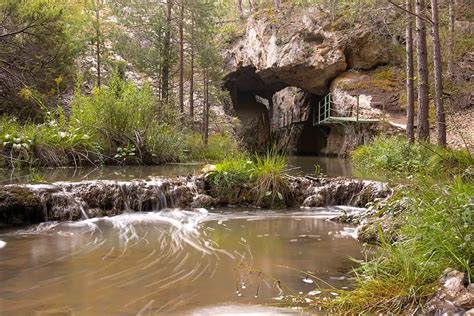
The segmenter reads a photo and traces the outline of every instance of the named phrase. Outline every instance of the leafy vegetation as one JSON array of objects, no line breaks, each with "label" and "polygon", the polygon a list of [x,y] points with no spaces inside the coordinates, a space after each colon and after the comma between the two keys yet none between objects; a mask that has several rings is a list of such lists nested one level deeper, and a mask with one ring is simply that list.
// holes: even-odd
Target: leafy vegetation
[{"label": "leafy vegetation", "polygon": [[[387,174],[412,175],[403,189],[386,204],[380,213],[391,212],[396,205],[403,210],[398,216],[396,232],[385,232],[379,226],[378,247],[372,259],[360,262],[360,267],[356,269],[356,288],[352,291],[342,291],[340,297],[329,305],[353,313],[376,312],[387,312],[398,313],[417,310],[437,289],[439,277],[446,268],[453,268],[466,273],[471,283],[473,279],[474,242],[472,242],[474,221],[474,180],[471,175],[474,161],[469,152],[444,149],[425,144],[409,144],[401,138],[378,138],[370,145],[364,146],[356,150],[353,156],[355,164],[368,170],[377,170]],[[390,217],[392,223],[397,219]]]},{"label": "leafy vegetation", "polygon": [[155,97],[149,87],[140,88],[115,76],[106,87],[95,89],[90,96],[77,93],[72,105],[70,117],[66,118],[60,107],[56,112],[45,113],[46,122],[41,124],[19,122],[15,117],[5,116],[0,119],[0,130],[2,158],[2,166],[7,167],[38,166],[56,166],[106,163],[111,164],[156,164],[174,161],[193,160],[218,160],[237,151],[235,140],[225,133],[211,136],[208,145],[204,144],[201,135],[178,123],[181,119],[177,112],[165,107],[157,110]]},{"label": "leafy vegetation", "polygon": [[270,150],[262,156],[256,154],[255,156],[250,158],[245,156],[230,157],[215,166],[215,170],[208,175],[208,183],[214,196],[218,196],[219,200],[231,204],[238,204],[247,203],[263,207],[281,207],[290,206],[294,202],[286,172],[287,166],[287,159],[285,155],[278,153],[274,150]]},{"label": "leafy vegetation", "polygon": [[15,117],[4,116],[0,118],[0,138],[2,142],[0,147],[2,156],[0,158],[0,166],[17,168],[25,166],[46,165],[50,166],[73,165],[77,165],[86,161],[90,162],[100,157],[97,146],[88,134],[77,129],[66,125],[62,119],[57,120],[53,119],[49,120],[45,123],[38,125],[32,123],[20,124]]},{"label": "leafy vegetation", "polygon": [[474,164],[474,158],[468,150],[451,150],[424,143],[409,144],[405,138],[399,137],[378,137],[369,145],[359,147],[353,152],[352,157],[355,166],[362,171],[388,173],[402,175],[406,175],[418,173],[430,176],[453,175],[462,173],[468,168]]}]

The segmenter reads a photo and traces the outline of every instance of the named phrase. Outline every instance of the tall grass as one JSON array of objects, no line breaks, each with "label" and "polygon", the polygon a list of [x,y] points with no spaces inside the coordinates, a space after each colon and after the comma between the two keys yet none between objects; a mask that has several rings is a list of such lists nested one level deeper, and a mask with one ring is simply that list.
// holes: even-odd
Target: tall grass
[{"label": "tall grass", "polygon": [[270,150],[266,154],[262,155],[257,154],[252,157],[248,157],[244,155],[239,155],[227,158],[216,166],[215,170],[208,177],[208,182],[211,188],[211,192],[223,203],[236,204],[249,203],[259,207],[278,208],[288,206],[293,203],[293,197],[288,178],[286,174],[287,166],[287,159],[285,155],[281,154],[274,150]]},{"label": "tall grass", "polygon": [[421,143],[409,144],[403,137],[378,137],[371,144],[359,147],[352,153],[352,159],[356,168],[364,172],[375,172],[395,174],[399,175],[418,174],[423,174],[431,176],[441,176],[446,175],[453,176],[461,173],[474,164],[474,156],[466,150],[454,150],[442,148],[426,143]]},{"label": "tall grass", "polygon": [[255,182],[254,191],[256,195],[256,204],[266,207],[284,207],[292,202],[293,196],[286,174],[288,162],[286,156],[275,151],[275,149],[270,149],[264,156],[255,155],[255,169],[253,175]]},{"label": "tall grass", "polygon": [[[452,268],[465,272],[470,282],[473,282],[474,241],[474,178],[465,175],[467,171],[474,166],[474,159],[468,151],[446,149],[427,144],[409,144],[401,138],[377,138],[373,144],[361,147],[354,152],[353,159],[356,166],[366,170],[377,170],[389,175],[409,176],[410,180],[383,210],[388,212],[393,205],[401,206],[403,211],[396,220],[400,227],[396,230],[396,239],[390,239],[379,229],[379,246],[372,259],[360,262],[360,266],[356,271],[356,290],[345,292],[331,305],[343,310],[355,313],[373,312],[398,313],[417,310],[437,290],[439,277],[446,268]],[[389,217],[392,222],[396,219]]]},{"label": "tall grass", "polygon": [[341,296],[334,304],[341,309],[355,313],[372,312],[383,312],[400,313],[407,310],[419,308],[437,289],[439,277],[446,268],[452,268],[465,272],[471,282],[473,281],[474,239],[474,183],[465,183],[459,177],[448,183],[440,183],[424,177],[417,180],[416,189],[407,188],[400,197],[407,208],[404,223],[400,229],[398,240],[392,244],[384,240],[381,232],[381,242],[373,259],[362,263],[356,271],[356,287],[354,291],[342,292]]},{"label": "tall grass", "polygon": [[228,157],[235,157],[239,152],[239,148],[237,143],[230,134],[222,133],[209,136],[208,144],[206,145],[203,140],[202,135],[194,132],[189,134],[186,140],[189,151],[189,159],[199,161],[221,161]]}]

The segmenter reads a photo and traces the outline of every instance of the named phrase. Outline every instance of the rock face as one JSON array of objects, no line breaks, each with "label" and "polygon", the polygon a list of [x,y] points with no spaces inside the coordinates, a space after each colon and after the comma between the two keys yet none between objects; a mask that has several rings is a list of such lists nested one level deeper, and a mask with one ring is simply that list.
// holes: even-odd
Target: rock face
[{"label": "rock face", "polygon": [[240,91],[248,91],[269,90],[276,91],[287,86],[296,86],[310,92],[323,94],[327,89],[330,80],[346,69],[347,65],[343,50],[337,44],[337,39],[331,29],[330,18],[328,14],[313,7],[306,10],[300,9],[287,13],[281,13],[276,16],[272,16],[266,12],[261,12],[256,16],[249,19],[245,36],[234,44],[232,49],[225,56],[226,83],[228,87],[235,85]]},{"label": "rock face", "polygon": [[356,180],[341,178],[329,179],[331,180],[323,179],[318,183],[315,183],[310,186],[306,192],[306,197],[303,202],[302,206],[307,207],[319,207],[331,205],[342,205],[358,207],[365,207],[370,202],[379,199],[385,199],[391,196],[392,192],[386,184],[374,181],[364,180]]},{"label": "rock face", "polygon": [[[305,120],[309,125],[312,115],[312,110],[322,97],[329,93],[332,81],[349,68],[371,69],[388,61],[387,45],[368,31],[355,28],[338,31],[334,28],[331,15],[317,6],[307,8],[293,7],[277,12],[262,11],[248,19],[244,36],[234,41],[224,56],[224,66],[225,74],[224,85],[231,94],[233,106],[242,123],[242,136],[252,150],[269,143],[273,131],[279,139],[299,139],[302,135],[302,131],[311,126],[297,126],[292,133],[281,133],[282,127],[295,126],[287,122],[301,121]],[[315,137],[321,139],[319,147],[324,147],[325,131],[319,131]],[[320,153],[319,149],[315,148],[312,153]]]},{"label": "rock face", "polygon": [[374,118],[381,119],[385,114],[396,113],[401,113],[400,102],[400,91],[403,91],[403,82],[397,70],[393,68],[383,68],[373,71],[346,72],[337,77],[332,83],[330,88],[335,106],[334,110],[341,116],[355,116],[357,112],[357,96],[359,96],[359,114],[360,118]]},{"label": "rock face", "polygon": [[388,61],[388,54],[384,44],[366,31],[355,31],[349,36],[333,30],[331,14],[315,6],[307,8],[296,7],[276,13],[262,11],[248,20],[245,36],[235,42],[226,54],[224,67],[226,72],[225,85],[230,88],[235,87],[241,91],[276,91],[289,86],[299,87],[308,92],[321,95],[327,93],[330,82],[338,75],[347,69],[349,61],[353,68],[369,69]]},{"label": "rock face", "polygon": [[466,315],[472,315],[472,310],[474,307],[474,292],[471,285],[471,289],[466,288],[465,283],[465,274],[459,271],[447,269],[440,279],[440,287],[435,295],[429,300],[425,306],[425,312],[431,313],[436,312],[437,315],[451,314]]}]

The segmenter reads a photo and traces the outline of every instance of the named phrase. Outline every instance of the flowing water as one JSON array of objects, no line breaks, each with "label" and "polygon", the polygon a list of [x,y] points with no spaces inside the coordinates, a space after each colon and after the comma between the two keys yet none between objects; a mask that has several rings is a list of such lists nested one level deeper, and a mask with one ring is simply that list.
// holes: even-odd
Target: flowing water
[{"label": "flowing water", "polygon": [[324,208],[305,212],[298,210],[281,212],[251,211],[232,209],[205,211],[163,210],[158,212],[126,214],[108,218],[96,218],[66,223],[44,223],[28,229],[0,232],[0,315],[52,315],[172,315],[267,314],[271,315],[301,313],[293,310],[275,308],[281,301],[282,295],[312,292],[315,299],[322,296],[332,296],[331,291],[350,286],[347,275],[353,265],[349,257],[362,258],[361,246],[354,237],[354,228],[326,220],[337,213],[338,208]]}]

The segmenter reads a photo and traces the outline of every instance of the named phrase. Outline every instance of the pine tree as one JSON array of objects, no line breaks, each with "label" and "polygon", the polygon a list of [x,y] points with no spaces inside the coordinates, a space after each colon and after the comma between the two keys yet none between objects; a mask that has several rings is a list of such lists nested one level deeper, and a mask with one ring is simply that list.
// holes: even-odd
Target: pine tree
[{"label": "pine tree", "polygon": [[431,0],[432,22],[433,62],[434,80],[434,88],[435,92],[434,99],[436,110],[437,140],[438,146],[446,147],[447,140],[446,139],[446,126],[445,113],[443,101],[443,89],[441,45],[440,41],[439,32],[438,0]]},{"label": "pine tree", "polygon": [[407,19],[406,26],[406,71],[407,79],[406,77],[407,109],[407,137],[409,142],[412,143],[414,142],[414,73],[413,38],[413,17],[411,13],[410,13],[413,9],[412,0],[406,0],[406,11],[407,9],[406,18]]},{"label": "pine tree", "polygon": [[417,54],[417,58],[418,88],[417,86],[418,94],[418,138],[422,141],[429,141],[429,89],[428,72],[427,53],[426,30],[426,22],[423,17],[425,13],[425,0],[416,0],[415,12],[416,14],[416,32]]}]

